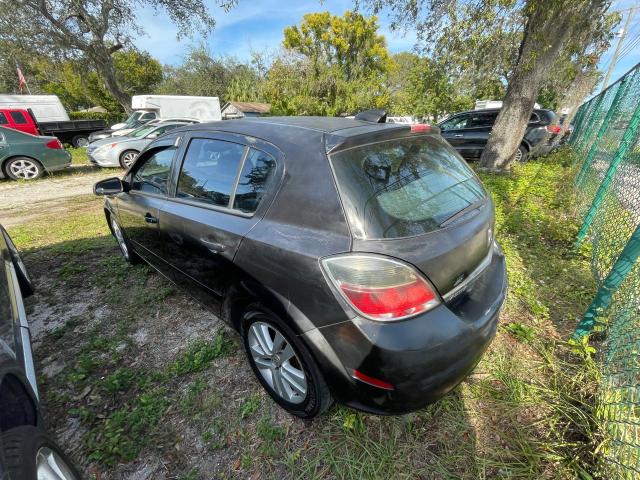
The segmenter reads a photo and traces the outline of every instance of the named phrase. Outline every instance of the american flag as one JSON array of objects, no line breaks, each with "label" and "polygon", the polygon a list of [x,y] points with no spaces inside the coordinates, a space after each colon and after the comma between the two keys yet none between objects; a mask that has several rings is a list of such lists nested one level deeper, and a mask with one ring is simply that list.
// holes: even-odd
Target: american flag
[{"label": "american flag", "polygon": [[16,64],[17,71],[19,82],[19,87],[18,85],[21,94],[22,93],[24,88],[27,84],[26,80],[19,66]]}]

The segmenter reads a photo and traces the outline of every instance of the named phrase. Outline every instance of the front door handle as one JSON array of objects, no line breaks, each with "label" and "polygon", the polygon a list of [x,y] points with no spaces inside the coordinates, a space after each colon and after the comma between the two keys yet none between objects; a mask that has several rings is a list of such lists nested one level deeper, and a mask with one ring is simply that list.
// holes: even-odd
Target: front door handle
[{"label": "front door handle", "polygon": [[465,135],[461,134],[454,134],[454,137],[459,137],[457,138],[462,137]]},{"label": "front door handle", "polygon": [[146,213],[144,217],[146,223],[153,224],[157,224],[158,222],[158,218],[153,216],[149,213]]},{"label": "front door handle", "polygon": [[223,244],[213,241],[208,240],[204,238],[201,238],[201,242],[206,245],[207,249],[214,253],[220,253],[224,251],[225,250],[225,246]]}]

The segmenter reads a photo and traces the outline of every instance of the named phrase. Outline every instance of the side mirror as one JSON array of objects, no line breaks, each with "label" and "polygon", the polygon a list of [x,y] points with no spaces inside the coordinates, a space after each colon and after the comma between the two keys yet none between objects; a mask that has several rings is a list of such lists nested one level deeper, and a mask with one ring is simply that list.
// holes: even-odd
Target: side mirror
[{"label": "side mirror", "polygon": [[105,196],[114,195],[125,191],[125,184],[120,178],[116,177],[112,177],[98,182],[94,184],[93,191],[95,195],[100,196]]}]

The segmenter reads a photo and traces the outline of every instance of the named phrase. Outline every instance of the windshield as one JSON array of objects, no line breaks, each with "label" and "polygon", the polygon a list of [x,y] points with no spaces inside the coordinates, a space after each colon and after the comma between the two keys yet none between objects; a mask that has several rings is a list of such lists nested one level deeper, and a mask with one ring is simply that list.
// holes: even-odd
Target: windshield
[{"label": "windshield", "polygon": [[486,195],[477,177],[444,140],[430,136],[420,136],[370,144],[349,149],[332,155],[331,160],[340,192],[354,236],[361,238],[396,238],[418,235],[438,229],[448,220],[469,206],[481,205]]},{"label": "windshield", "polygon": [[138,122],[143,112],[139,111],[134,111],[124,122],[126,126],[125,128],[133,128]]},{"label": "windshield", "polygon": [[135,130],[128,134],[128,136],[139,138],[145,137],[146,135],[150,133],[155,129],[158,127],[155,125],[144,125]]}]

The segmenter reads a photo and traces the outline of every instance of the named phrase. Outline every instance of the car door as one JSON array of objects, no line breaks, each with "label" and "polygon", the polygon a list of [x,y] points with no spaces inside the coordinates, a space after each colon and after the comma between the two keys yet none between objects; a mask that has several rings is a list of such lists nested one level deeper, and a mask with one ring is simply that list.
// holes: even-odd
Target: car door
[{"label": "car door", "polygon": [[220,296],[233,277],[233,259],[242,239],[261,218],[271,198],[282,168],[277,160],[280,151],[268,143],[231,134],[193,132],[185,141],[180,155],[182,160],[180,169],[174,171],[174,194],[162,205],[160,213],[160,230],[166,250],[163,255],[180,276],[211,295]]},{"label": "car door", "polygon": [[159,212],[167,197],[172,164],[177,148],[174,144],[176,138],[169,138],[162,142],[155,144],[141,154],[126,177],[129,187],[128,191],[116,195],[117,216],[126,237],[132,242],[136,252],[152,264],[156,265],[162,251],[158,230]]},{"label": "car door", "polygon": [[464,157],[469,158],[479,158],[482,154],[490,135],[492,129],[499,112],[484,112],[480,111],[470,114],[466,126],[464,133],[464,139],[462,147]]},{"label": "car door", "polygon": [[448,119],[438,125],[441,130],[441,134],[443,138],[462,154],[462,150],[464,149],[464,144],[465,130],[468,122],[469,116],[468,114],[460,114]]},{"label": "car door", "polygon": [[6,243],[4,229],[0,226],[0,371],[17,369],[27,380],[33,392],[37,396],[37,385],[30,340],[30,334],[24,307],[23,299],[15,269],[15,265]]}]

